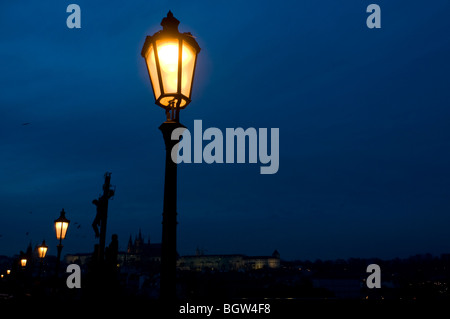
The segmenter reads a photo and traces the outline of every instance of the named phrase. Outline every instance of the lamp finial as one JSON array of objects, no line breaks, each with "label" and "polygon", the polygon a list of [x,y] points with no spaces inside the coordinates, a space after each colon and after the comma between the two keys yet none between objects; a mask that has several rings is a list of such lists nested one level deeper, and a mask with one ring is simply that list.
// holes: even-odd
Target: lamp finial
[{"label": "lamp finial", "polygon": [[164,31],[174,31],[178,32],[178,26],[180,22],[180,21],[176,19],[173,15],[173,13],[169,10],[167,17],[164,17],[161,22],[161,26],[162,26]]}]

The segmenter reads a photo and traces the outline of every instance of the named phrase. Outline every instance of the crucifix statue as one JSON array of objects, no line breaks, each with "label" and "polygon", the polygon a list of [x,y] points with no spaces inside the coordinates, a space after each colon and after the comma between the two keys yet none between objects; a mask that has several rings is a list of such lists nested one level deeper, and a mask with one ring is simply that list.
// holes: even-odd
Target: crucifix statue
[{"label": "crucifix statue", "polygon": [[111,188],[110,182],[111,178],[111,173],[106,171],[105,176],[105,182],[103,186],[103,195],[97,199],[95,199],[91,202],[97,207],[97,212],[94,220],[92,224],[95,233],[95,237],[99,239],[99,261],[103,261],[104,259],[105,242],[106,234],[106,228],[108,205],[108,200],[114,196],[115,190]]}]

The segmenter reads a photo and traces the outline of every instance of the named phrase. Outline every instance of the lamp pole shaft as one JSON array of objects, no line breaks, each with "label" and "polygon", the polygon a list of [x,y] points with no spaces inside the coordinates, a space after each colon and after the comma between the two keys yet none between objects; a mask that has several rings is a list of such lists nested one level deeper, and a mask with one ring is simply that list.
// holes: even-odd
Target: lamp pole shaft
[{"label": "lamp pole shaft", "polygon": [[107,212],[108,214],[108,200],[112,195],[110,192],[110,187],[111,173],[106,172],[105,177],[105,181],[103,187],[103,195],[99,200],[101,207],[102,212],[102,216],[100,224],[99,249],[99,261],[103,266],[106,240]]},{"label": "lamp pole shaft", "polygon": [[42,259],[40,256],[39,260],[40,258],[39,267],[39,271],[38,278],[41,278],[41,276],[43,265],[43,258],[44,260],[43,256]]},{"label": "lamp pole shaft", "polygon": [[172,302],[176,300],[176,273],[177,251],[176,247],[177,209],[177,163],[172,160],[171,153],[174,147],[180,141],[171,139],[172,132],[178,128],[186,128],[177,121],[165,121],[159,128],[163,135],[166,149],[165,172],[164,195],[163,210],[161,260],[160,296],[163,301]]},{"label": "lamp pole shaft", "polygon": [[57,257],[56,264],[55,277],[58,278],[58,276],[60,265],[61,254],[63,246],[62,244],[62,240],[60,238],[60,242],[58,246],[57,244]]}]

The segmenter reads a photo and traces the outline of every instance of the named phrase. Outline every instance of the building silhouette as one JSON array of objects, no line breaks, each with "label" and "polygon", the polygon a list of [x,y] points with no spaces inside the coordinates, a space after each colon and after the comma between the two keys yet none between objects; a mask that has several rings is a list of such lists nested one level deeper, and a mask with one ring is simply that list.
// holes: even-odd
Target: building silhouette
[{"label": "building silhouette", "polygon": [[[179,256],[177,260],[177,269],[187,271],[203,271],[207,270],[216,271],[240,271],[264,269],[278,269],[280,266],[280,254],[276,249],[271,255],[265,256],[249,256],[242,254],[206,254],[197,248],[195,255]],[[151,243],[149,237],[146,241],[140,229],[139,232],[134,238],[130,235],[128,242],[126,251],[119,251],[117,258],[118,267],[126,267],[143,268],[151,266],[151,268],[158,267],[161,261],[161,243]],[[76,254],[69,254],[65,256],[65,263],[76,263],[82,265],[88,264],[93,253],[80,253]]]},{"label": "building silhouette", "polygon": [[149,237],[146,243],[142,235],[141,230],[139,230],[139,234],[135,238],[133,242],[131,234],[128,242],[127,249],[126,253],[119,253],[119,260],[125,263],[153,262],[161,262],[161,243],[151,243]]},{"label": "building silhouette", "polygon": [[[141,265],[145,265],[149,263],[160,263],[161,259],[161,243],[151,243],[149,238],[146,243],[140,229],[139,234],[135,237],[134,242],[131,235],[130,235],[126,251],[118,251],[117,258],[118,267],[129,266],[134,266],[138,267]],[[78,253],[74,254],[67,254],[65,257],[66,264],[75,263],[82,265],[82,266],[87,264],[91,261],[92,253]]]},{"label": "building silhouette", "polygon": [[178,269],[192,271],[203,271],[207,270],[216,271],[233,271],[246,270],[269,269],[276,269],[280,267],[280,254],[276,249],[271,256],[248,256],[240,254],[214,255],[206,255],[198,249],[196,255],[183,256],[178,259],[177,264]]}]

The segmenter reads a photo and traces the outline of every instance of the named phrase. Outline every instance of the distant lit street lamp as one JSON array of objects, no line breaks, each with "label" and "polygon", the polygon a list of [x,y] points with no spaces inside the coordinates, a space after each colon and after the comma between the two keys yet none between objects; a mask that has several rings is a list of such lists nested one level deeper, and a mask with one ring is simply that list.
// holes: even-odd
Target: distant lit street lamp
[{"label": "distant lit street lamp", "polygon": [[20,259],[20,261],[21,267],[24,268],[25,268],[27,263],[27,259],[23,257]]},{"label": "distant lit street lamp", "polygon": [[165,300],[174,300],[176,296],[176,265],[177,253],[176,249],[177,203],[177,164],[171,160],[171,153],[178,140],[171,140],[172,132],[178,128],[185,128],[179,121],[179,112],[191,102],[192,88],[197,58],[200,48],[193,36],[189,32],[181,34],[178,30],[179,22],[169,10],[167,17],[162,19],[161,25],[163,29],[151,36],[147,36],[141,53],[146,62],[156,104],[165,109],[167,119],[159,128],[162,132],[166,149],[165,174],[162,233],[161,270],[161,298]]},{"label": "distant lit street lamp", "polygon": [[48,248],[48,247],[45,242],[45,240],[44,239],[42,243],[39,247],[38,245],[38,254],[40,261],[39,274],[39,278],[40,276],[42,271],[43,259],[45,258]]},{"label": "distant lit street lamp", "polygon": [[60,213],[60,217],[54,221],[55,230],[56,232],[56,236],[59,241],[59,243],[57,246],[57,252],[56,273],[56,277],[57,275],[59,270],[61,254],[62,248],[63,248],[62,241],[66,236],[67,230],[70,222],[65,216],[65,212],[63,208]]},{"label": "distant lit street lamp", "polygon": [[45,240],[44,239],[42,243],[39,247],[38,245],[38,254],[40,259],[44,259],[46,255],[48,248],[48,247],[45,242]]}]

